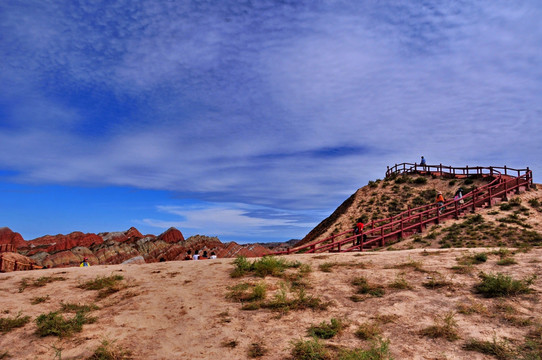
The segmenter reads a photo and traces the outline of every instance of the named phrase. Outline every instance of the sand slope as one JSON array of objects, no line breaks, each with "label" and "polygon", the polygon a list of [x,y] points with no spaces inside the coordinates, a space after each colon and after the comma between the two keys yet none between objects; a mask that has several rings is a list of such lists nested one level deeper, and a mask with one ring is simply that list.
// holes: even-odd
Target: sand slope
[{"label": "sand slope", "polygon": [[[311,266],[312,271],[304,278],[309,285],[306,292],[332,303],[326,311],[301,310],[283,314],[263,309],[252,311],[241,310],[241,305],[225,298],[229,287],[242,282],[266,282],[268,299],[280,288],[281,279],[246,277],[234,279],[230,277],[232,258],[202,261],[177,261],[139,265],[113,265],[78,268],[52,269],[0,274],[1,317],[14,316],[18,313],[31,316],[32,321],[23,327],[0,335],[0,354],[7,352],[14,359],[54,359],[55,348],[62,348],[62,359],[87,359],[105,338],[131,351],[134,359],[246,359],[249,345],[258,341],[269,350],[263,359],[286,359],[290,357],[291,341],[306,339],[309,325],[339,317],[348,323],[341,335],[323,342],[329,344],[352,348],[369,346],[369,342],[358,339],[354,333],[361,323],[374,320],[378,315],[392,315],[393,322],[381,324],[382,336],[390,340],[391,352],[395,359],[492,359],[489,355],[466,351],[461,348],[467,339],[507,339],[512,344],[520,344],[534,325],[517,325],[498,310],[507,304],[514,309],[516,318],[529,320],[533,323],[541,319],[542,311],[539,296],[542,280],[536,280],[533,285],[534,293],[506,299],[486,299],[472,292],[472,286],[479,282],[478,272],[501,272],[519,278],[541,273],[542,248],[514,255],[517,265],[497,266],[498,255],[490,255],[486,263],[475,265],[472,274],[458,274],[451,270],[460,256],[489,249],[414,250],[363,253],[306,255],[289,256],[287,260],[298,260]],[[82,332],[65,339],[36,336],[35,318],[41,314],[60,309],[60,302],[85,304],[94,303],[101,308],[91,313],[99,319],[93,324],[84,325]],[[451,342],[441,338],[430,339],[419,334],[420,330],[434,323],[434,317],[454,310],[461,339]],[[126,288],[102,300],[96,300],[97,291],[78,289],[77,285],[97,277],[122,274]],[[384,297],[370,297],[359,303],[349,299],[356,292],[350,281],[357,276],[365,276],[370,282],[385,286]],[[66,280],[53,282],[41,287],[29,287],[19,293],[22,278],[35,279],[42,276],[63,276]],[[489,310],[487,314],[457,314],[457,304],[474,302],[482,304]],[[439,273],[452,284],[438,289],[428,289],[421,285],[432,278],[440,277]],[[387,286],[401,275],[414,289],[398,291]],[[329,273],[319,270],[319,264],[337,263]],[[50,296],[46,302],[32,305],[31,298]],[[424,271],[417,271],[413,266],[395,267],[402,264],[417,264]],[[237,340],[237,347],[226,347],[224,343]]]}]

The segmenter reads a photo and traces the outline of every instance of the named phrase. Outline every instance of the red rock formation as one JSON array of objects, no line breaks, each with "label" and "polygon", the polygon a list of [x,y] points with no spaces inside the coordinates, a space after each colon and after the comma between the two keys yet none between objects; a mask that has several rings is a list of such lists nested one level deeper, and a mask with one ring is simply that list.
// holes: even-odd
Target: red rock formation
[{"label": "red rock formation", "polygon": [[92,233],[73,232],[65,236],[61,234],[55,236],[47,235],[27,242],[27,246],[31,248],[35,248],[34,250],[30,250],[27,255],[31,255],[40,251],[50,252],[49,253],[71,249],[78,246],[89,247],[93,245],[97,245],[103,243],[102,237]]},{"label": "red rock formation", "polygon": [[23,255],[17,253],[11,252],[6,252],[4,253],[0,253],[0,272],[7,272],[19,270],[31,270],[33,265],[35,261]]},{"label": "red rock formation", "polygon": [[26,243],[23,238],[19,233],[13,231],[7,227],[3,227],[1,228],[0,229],[0,245],[3,244],[7,244],[14,245],[16,248],[25,246]]},{"label": "red rock formation", "polygon": [[226,243],[225,247],[219,250],[217,254],[218,257],[235,257],[239,256],[252,257],[259,257],[265,255],[271,254],[272,251],[260,245],[256,244],[245,245],[243,246],[238,244],[234,242]]},{"label": "red rock formation", "polygon": [[126,231],[122,232],[109,232],[97,234],[102,237],[104,241],[107,241],[112,240],[118,242],[124,242],[128,240],[139,239],[143,238],[144,237],[136,228],[132,227]]},{"label": "red rock formation", "polygon": [[184,241],[185,240],[183,234],[177,229],[173,227],[172,227],[157,237],[159,239],[164,241],[168,243],[176,243],[180,241]]}]

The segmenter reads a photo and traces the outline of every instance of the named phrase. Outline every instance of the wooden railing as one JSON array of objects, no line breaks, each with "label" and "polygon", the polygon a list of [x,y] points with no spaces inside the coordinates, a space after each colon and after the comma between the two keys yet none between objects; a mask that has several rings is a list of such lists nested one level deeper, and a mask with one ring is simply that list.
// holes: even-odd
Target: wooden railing
[{"label": "wooden railing", "polygon": [[[439,165],[424,165],[404,163],[388,167],[385,177],[391,177],[406,174],[430,174],[439,176],[455,178],[476,177],[488,177],[492,180],[486,185],[476,188],[463,196],[462,201],[452,199],[445,202],[441,212],[439,206],[433,203],[413,208],[391,217],[367,223],[362,234],[358,235],[353,234],[353,228],[318,241],[298,247],[275,253],[277,255],[304,252],[310,253],[328,251],[336,251],[340,252],[360,250],[362,251],[372,246],[384,246],[391,240],[397,240],[402,238],[408,233],[422,232],[430,223],[436,223],[449,218],[457,218],[466,211],[476,212],[476,208],[486,204],[491,207],[495,198],[506,198],[508,193],[512,191],[519,193],[521,186],[528,190],[533,181],[530,169],[514,169],[506,167],[455,167]],[[364,234],[368,240],[363,242]],[[359,237],[360,243],[356,243]]]}]

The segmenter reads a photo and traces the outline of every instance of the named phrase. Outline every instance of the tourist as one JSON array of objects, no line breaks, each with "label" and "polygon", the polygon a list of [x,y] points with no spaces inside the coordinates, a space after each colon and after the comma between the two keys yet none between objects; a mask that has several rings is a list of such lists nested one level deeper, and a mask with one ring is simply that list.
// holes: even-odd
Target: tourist
[{"label": "tourist", "polygon": [[463,204],[464,202],[463,197],[463,193],[462,195],[463,189],[461,188],[459,188],[454,195],[454,199],[455,201],[459,201],[460,204]]},{"label": "tourist", "polygon": [[194,255],[192,257],[193,260],[198,260],[199,258],[199,250],[195,250]]},{"label": "tourist", "polygon": [[441,191],[440,190],[437,194],[436,201],[435,201],[437,204],[439,210],[439,214],[443,212],[442,211],[446,210],[445,209],[443,205],[445,200]]},{"label": "tourist", "polygon": [[85,256],[82,263],[81,261],[80,267],[89,267],[90,265],[88,261],[88,258],[86,257]]},{"label": "tourist", "polygon": [[217,257],[215,253],[216,252],[211,252],[210,259],[217,259]]},{"label": "tourist", "polygon": [[424,171],[426,171],[426,161],[424,157],[425,156],[421,156],[421,160],[420,164],[423,168]]},{"label": "tourist", "polygon": [[202,261],[204,259],[208,259],[208,255],[207,251],[203,251],[203,255],[201,257]]},{"label": "tourist", "polygon": [[192,256],[190,248],[189,251],[188,249],[184,258],[184,260],[192,260]]},{"label": "tourist", "polygon": [[358,235],[356,239],[356,245],[360,245],[361,243],[361,239],[364,226],[364,225],[361,221],[357,221],[359,222],[355,225],[354,232],[354,234]]}]

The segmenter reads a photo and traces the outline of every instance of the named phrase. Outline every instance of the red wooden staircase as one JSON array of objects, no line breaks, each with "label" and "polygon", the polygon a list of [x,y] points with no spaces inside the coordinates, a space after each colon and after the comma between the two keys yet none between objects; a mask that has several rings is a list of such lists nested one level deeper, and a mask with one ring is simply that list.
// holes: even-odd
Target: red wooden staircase
[{"label": "red wooden staircase", "polygon": [[437,204],[429,204],[410,209],[392,217],[366,223],[363,233],[366,237],[365,242],[362,235],[359,244],[357,242],[358,235],[354,235],[352,229],[336,234],[332,236],[277,253],[275,255],[298,253],[337,252],[361,251],[384,246],[391,241],[395,241],[416,233],[421,233],[428,225],[437,224],[448,219],[456,219],[467,213],[475,213],[477,208],[491,207],[500,201],[507,199],[510,194],[528,190],[532,185],[532,171],[528,169],[514,169],[506,167],[455,167],[439,165],[425,165],[402,163],[387,168],[386,178],[406,174],[434,175],[446,178],[463,178],[472,177],[493,179],[486,185],[476,188],[462,197],[463,203],[457,200],[449,200],[444,203],[444,210],[440,213]]}]

